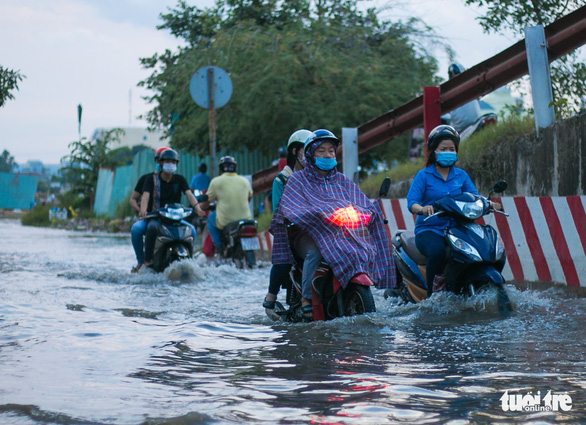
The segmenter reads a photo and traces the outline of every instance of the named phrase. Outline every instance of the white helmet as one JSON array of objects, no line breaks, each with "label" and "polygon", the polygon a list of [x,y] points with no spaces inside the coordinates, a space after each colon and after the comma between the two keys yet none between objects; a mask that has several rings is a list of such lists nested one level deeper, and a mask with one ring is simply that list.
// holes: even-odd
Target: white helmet
[{"label": "white helmet", "polygon": [[298,142],[304,144],[305,142],[312,133],[311,131],[305,129],[301,129],[296,131],[290,136],[287,145],[288,148],[292,143]]}]

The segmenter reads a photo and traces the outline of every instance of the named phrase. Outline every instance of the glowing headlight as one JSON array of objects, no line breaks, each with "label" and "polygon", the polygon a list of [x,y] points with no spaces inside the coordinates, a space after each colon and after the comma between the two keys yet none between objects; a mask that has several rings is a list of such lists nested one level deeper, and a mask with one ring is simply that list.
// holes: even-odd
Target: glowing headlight
[{"label": "glowing headlight", "polygon": [[470,257],[475,261],[482,261],[482,258],[476,249],[472,246],[463,240],[455,236],[450,234],[449,239],[453,247],[459,251],[462,252]]},{"label": "glowing headlight", "polygon": [[501,258],[504,255],[505,251],[505,247],[503,242],[501,238],[497,236],[497,240],[495,252],[495,257],[497,260]]},{"label": "glowing headlight", "polygon": [[179,220],[183,219],[186,215],[184,209],[169,209],[169,210],[162,213],[165,217],[174,220]]},{"label": "glowing headlight", "polygon": [[455,201],[456,205],[459,207],[465,217],[469,218],[474,219],[478,218],[482,216],[484,211],[484,204],[481,199],[477,199],[475,202],[471,202]]}]

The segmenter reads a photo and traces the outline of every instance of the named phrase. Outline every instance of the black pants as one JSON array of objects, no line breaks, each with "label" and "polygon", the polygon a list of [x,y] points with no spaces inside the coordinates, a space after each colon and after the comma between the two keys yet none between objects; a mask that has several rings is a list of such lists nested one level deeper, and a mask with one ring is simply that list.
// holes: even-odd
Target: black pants
[{"label": "black pants", "polygon": [[442,274],[446,264],[446,250],[444,237],[432,231],[426,231],[419,233],[416,237],[416,245],[419,251],[427,257],[426,268],[426,276],[427,292],[428,296],[431,296],[433,288],[433,283],[435,275]]},{"label": "black pants", "polygon": [[152,219],[148,221],[145,237],[145,262],[151,263],[154,252],[154,247],[158,231],[159,221],[155,219]]},{"label": "black pants", "polygon": [[271,269],[270,275],[270,279],[268,292],[276,296],[278,294],[281,287],[284,282],[286,282],[289,277],[289,273],[291,269],[292,265],[290,264],[274,264]]}]

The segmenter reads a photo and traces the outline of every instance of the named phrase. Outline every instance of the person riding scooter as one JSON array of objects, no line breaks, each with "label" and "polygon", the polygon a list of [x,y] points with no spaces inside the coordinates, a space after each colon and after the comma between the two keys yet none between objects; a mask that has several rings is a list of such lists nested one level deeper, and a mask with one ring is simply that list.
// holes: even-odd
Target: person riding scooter
[{"label": "person riding scooter", "polygon": [[223,253],[223,248],[221,232],[229,223],[241,220],[247,220],[251,219],[251,215],[249,203],[252,198],[253,192],[250,182],[245,178],[236,173],[237,163],[233,157],[229,156],[223,156],[219,162],[219,169],[220,175],[212,179],[209,186],[206,194],[209,202],[217,201],[215,211],[209,214],[207,221],[208,230],[212,238],[216,254]]},{"label": "person riding scooter", "polygon": [[[272,198],[273,214],[275,213],[284,188],[288,179],[294,172],[302,170],[304,168],[301,162],[303,160],[304,144],[307,139],[313,132],[305,129],[301,129],[294,132],[289,138],[287,148],[287,164],[279,174],[274,178],[272,189]],[[263,302],[263,307],[269,309],[274,309],[276,300],[282,283],[288,279],[292,264],[274,264],[271,269],[270,276],[270,280],[268,292]]]},{"label": "person riding scooter", "polygon": [[[460,135],[454,128],[448,125],[441,125],[436,127],[429,133],[427,144],[428,155],[426,166],[416,174],[407,195],[408,207],[410,212],[418,215],[415,226],[416,244],[418,250],[427,257],[426,264],[426,280],[428,297],[432,295],[435,276],[442,276],[446,261],[446,248],[444,240],[444,229],[454,225],[453,219],[435,215],[426,220],[425,217],[434,215],[433,203],[439,199],[448,196],[453,196],[464,192],[468,192],[479,195],[468,174],[463,170],[454,166],[457,160],[457,154],[460,141]],[[500,204],[492,203],[494,209],[501,209]]]},{"label": "person riding scooter", "polygon": [[[449,123],[459,133],[471,126],[480,118],[482,114],[479,99],[475,99],[470,102],[463,105],[454,110],[449,113],[450,118]],[[460,63],[452,63],[448,69],[449,78],[451,79],[465,71],[465,69]]]},{"label": "person riding scooter", "polygon": [[[131,269],[131,273],[138,273],[144,262],[144,236],[146,232],[147,224],[146,220],[142,219],[138,219],[131,227],[131,240],[137,261],[137,265]],[[155,170],[156,171],[142,175],[139,179],[130,198],[129,203],[139,216],[140,210],[140,201],[143,193],[143,189],[145,181],[161,171],[161,167],[159,163],[160,155],[162,152],[169,149],[168,147],[161,147],[154,152]],[[146,208],[150,212],[152,208]]]},{"label": "person riding scooter", "polygon": [[[312,305],[311,280],[322,258],[329,264],[335,276],[344,288],[353,277],[363,274],[381,289],[395,284],[395,269],[383,225],[382,213],[378,204],[373,204],[360,190],[356,184],[336,170],[336,151],[340,142],[331,131],[321,129],[313,132],[306,141],[304,147],[305,168],[289,177],[271,224],[274,237],[272,259],[273,264],[293,264],[294,257],[289,246],[288,227],[294,224],[291,245],[296,255],[303,259],[302,297],[301,301],[304,318],[311,321]],[[353,219],[347,225],[346,218]]]},{"label": "person riding scooter", "polygon": [[[146,179],[142,194],[140,217],[143,218],[147,216],[147,207],[152,198],[151,209],[157,209],[166,205],[176,203],[181,203],[181,193],[185,194],[190,205],[200,217],[205,215],[192,193],[186,180],[183,176],[175,173],[179,159],[178,153],[172,149],[168,149],[161,153],[160,158],[161,172],[151,178]],[[149,267],[153,255],[156,236],[157,236],[158,226],[157,220],[150,220],[147,226],[145,242],[145,258],[144,265]],[[196,233],[192,223],[184,222],[191,228],[194,238]]]}]

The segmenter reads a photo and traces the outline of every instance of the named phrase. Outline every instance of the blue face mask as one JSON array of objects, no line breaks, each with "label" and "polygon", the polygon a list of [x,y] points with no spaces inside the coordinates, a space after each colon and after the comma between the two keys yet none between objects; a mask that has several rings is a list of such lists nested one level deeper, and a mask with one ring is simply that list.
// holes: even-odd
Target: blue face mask
[{"label": "blue face mask", "polygon": [[436,162],[442,167],[449,167],[451,166],[456,162],[457,158],[457,153],[453,152],[437,152],[436,150]]},{"label": "blue face mask", "polygon": [[334,158],[327,158],[315,157],[315,163],[316,167],[323,171],[327,171],[331,170],[336,167],[337,163],[336,159]]}]

